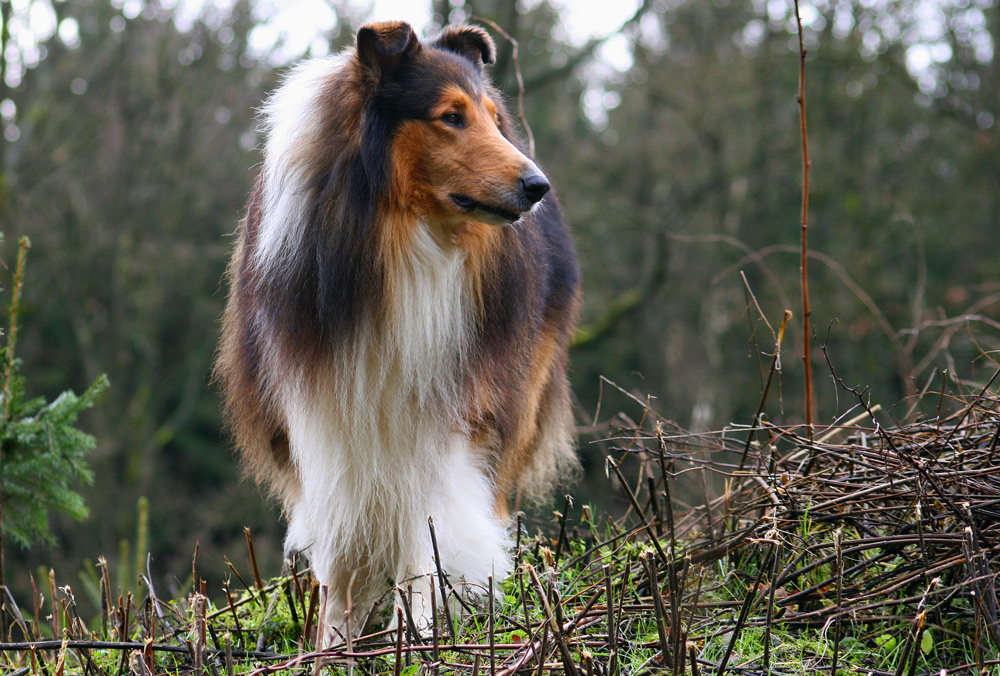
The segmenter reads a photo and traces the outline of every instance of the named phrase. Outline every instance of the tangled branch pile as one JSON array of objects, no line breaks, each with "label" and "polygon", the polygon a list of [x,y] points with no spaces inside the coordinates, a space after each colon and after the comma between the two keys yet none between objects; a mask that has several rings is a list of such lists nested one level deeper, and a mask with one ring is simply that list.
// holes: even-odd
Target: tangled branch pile
[{"label": "tangled branch pile", "polygon": [[[809,667],[835,669],[839,658],[849,657],[851,665],[866,668],[894,665],[893,674],[914,673],[919,664],[956,671],[996,667],[1000,649],[997,583],[1000,570],[1000,430],[996,398],[979,395],[948,418],[887,429],[881,426],[840,426],[821,431],[813,441],[796,435],[796,430],[763,425],[758,429],[759,443],[749,433],[742,447],[724,435],[690,436],[657,434],[660,451],[639,451],[647,456],[663,454],[669,462],[703,467],[727,476],[727,493],[707,506],[687,511],[674,528],[691,541],[677,556],[685,561],[706,565],[729,561],[731,574],[754,578],[746,597],[724,611],[717,604],[712,613],[695,599],[680,601],[690,620],[681,632],[703,640],[732,614],[732,633],[717,669],[724,670],[742,629],[763,626],[766,631],[818,629],[826,641]],[[769,640],[755,667],[768,670]],[[739,460],[733,468],[718,460],[728,452]],[[868,408],[860,418],[874,422],[875,412]],[[686,447],[689,452],[669,453],[664,449]],[[840,649],[849,640],[847,655]]]},{"label": "tangled branch pile", "polygon": [[[165,605],[151,592],[141,601],[114,599],[105,583],[104,613],[92,632],[79,617],[68,586],[52,621],[57,640],[45,640],[46,623],[14,611],[23,641],[0,645],[15,673],[36,672],[54,659],[61,670],[87,674],[138,673],[316,673],[324,666],[335,673],[358,667],[365,673],[564,674],[716,673],[781,674],[861,669],[870,674],[991,673],[1000,666],[1000,628],[997,586],[1000,566],[1000,400],[986,391],[960,402],[953,415],[886,429],[873,421],[878,413],[862,404],[855,419],[805,437],[803,428],[782,428],[765,423],[704,434],[684,433],[645,407],[642,424],[623,425],[618,436],[604,442],[609,481],[630,507],[621,519],[601,523],[587,506],[570,514],[569,499],[546,535],[519,530],[516,574],[500,586],[494,599],[461,610],[452,596],[451,610],[426,636],[402,625],[321,652],[312,649],[320,591],[305,571],[294,571],[264,587],[255,570],[241,600],[227,592],[216,609],[203,592]],[[718,497],[683,506],[679,488],[723,486]]]}]

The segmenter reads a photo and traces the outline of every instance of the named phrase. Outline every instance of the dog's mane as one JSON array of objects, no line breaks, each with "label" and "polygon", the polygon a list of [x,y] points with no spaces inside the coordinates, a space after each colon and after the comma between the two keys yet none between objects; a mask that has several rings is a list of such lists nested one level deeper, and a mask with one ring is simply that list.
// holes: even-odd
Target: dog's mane
[{"label": "dog's mane", "polygon": [[326,341],[349,335],[366,310],[383,294],[383,271],[378,264],[376,223],[381,176],[369,174],[365,166],[361,142],[363,126],[367,152],[383,152],[391,139],[362,123],[364,108],[359,69],[354,59],[340,56],[306,63],[292,71],[264,107],[264,125],[269,134],[255,208],[248,211],[245,235],[250,254],[245,261],[247,278],[261,297],[261,306],[270,311],[269,323],[277,327],[294,327],[300,347],[304,337]]},{"label": "dog's mane", "polygon": [[[295,350],[325,350],[351,339],[359,325],[380,322],[388,295],[383,224],[390,219],[414,219],[412,214],[392,212],[387,196],[392,195],[391,145],[401,111],[386,110],[384,102],[366,93],[355,51],[307,63],[293,69],[263,109],[263,119],[268,138],[261,178],[248,210],[244,232],[246,252],[242,279],[253,287],[246,289],[270,315],[268,323],[294,338]],[[475,274],[481,295],[476,305],[490,307],[491,313],[476,317],[483,350],[494,351],[512,339],[511,332],[540,320],[541,299],[534,297],[531,275],[538,262],[531,261],[521,239],[539,235],[525,232],[546,214],[527,215],[518,230],[507,228],[495,235],[501,240],[488,256],[477,258]],[[482,74],[478,82],[498,104],[502,133],[518,146],[522,146],[499,94]],[[448,53],[457,69],[464,57]]]},{"label": "dog's mane", "polygon": [[[497,105],[501,134],[524,151],[501,97],[469,53],[452,50],[448,38],[424,43],[421,63],[392,91],[374,91],[354,48],[332,57],[309,60],[291,70],[261,111],[266,140],[262,169],[251,197],[229,273],[233,283],[215,375],[223,386],[228,417],[237,445],[254,474],[287,504],[298,491],[290,460],[286,416],[288,390],[321,378],[325,387],[362,397],[361,387],[348,387],[359,364],[389,355],[412,367],[406,382],[419,398],[433,398],[454,409],[446,418],[496,437],[478,440],[484,449],[497,453],[525,434],[524,410],[529,390],[540,398],[543,376],[533,359],[543,359],[523,348],[540,344],[543,332],[555,352],[550,401],[566,399],[565,352],[575,318],[579,280],[571,245],[555,196],[551,194],[515,226],[479,225],[490,245],[478,251],[475,244],[439,260],[440,247],[423,246],[420,236],[394,237],[392,230],[424,231],[395,193],[392,147],[401,121],[419,118],[435,102],[444,81],[484,93]],[[415,303],[401,303],[407,283],[440,261],[468,290],[470,311],[452,312],[449,319],[423,295],[424,308],[407,317],[416,328],[442,329],[435,322],[451,322],[447,347],[438,338],[413,342],[413,346],[441,347],[431,360],[390,330],[379,336],[381,326]],[[561,467],[573,463],[566,422],[548,426],[539,443],[541,464],[532,492],[541,494]],[[462,366],[431,373],[430,363],[453,353]],[[511,456],[511,468],[531,459]],[[478,410],[489,412],[477,421]]]}]

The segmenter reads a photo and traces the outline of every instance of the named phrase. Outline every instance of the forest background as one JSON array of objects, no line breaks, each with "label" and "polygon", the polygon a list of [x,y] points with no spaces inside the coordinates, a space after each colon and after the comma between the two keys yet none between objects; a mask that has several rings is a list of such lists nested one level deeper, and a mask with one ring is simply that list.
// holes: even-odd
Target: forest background
[{"label": "forest background", "polygon": [[[208,380],[226,288],[222,280],[235,229],[260,159],[254,112],[292,58],[342,49],[369,15],[368,7],[336,0],[327,4],[332,30],[298,49],[280,36],[261,48],[259,38],[275,7],[246,0],[199,8],[138,0],[23,0],[1,3],[4,47],[0,80],[0,227],[8,237],[2,257],[11,264],[18,235],[31,237],[18,347],[30,395],[83,389],[104,372],[112,384],[81,423],[99,442],[90,458],[96,481],[82,490],[92,515],[82,523],[56,518],[52,524],[57,546],[8,551],[8,583],[25,590],[28,572],[52,565],[66,581],[104,554],[115,567],[122,541],[150,552],[150,571],[169,585],[183,585],[197,541],[201,575],[224,574],[224,557],[244,557],[243,525],[251,527],[264,571],[277,573],[281,548],[280,515],[240,473],[220,425],[219,404]],[[516,100],[515,65],[523,70],[525,108],[541,164],[554,181],[575,236],[585,276],[584,322],[571,359],[581,427],[610,418],[621,401],[601,375],[628,391],[657,397],[657,409],[688,429],[704,430],[752,420],[761,389],[747,289],[773,325],[787,308],[796,312],[785,341],[779,422],[802,419],[798,261],[801,166],[797,103],[798,45],[791,3],[784,0],[644,0],[624,23],[583,41],[567,32],[558,9],[542,0],[446,0],[433,3],[431,26],[478,16],[497,22],[521,44],[518,60],[501,36],[494,79]],[[994,51],[1000,30],[997,0],[817,0],[803,3],[812,179],[810,225],[813,336],[848,382],[868,385],[879,403],[901,402],[893,414],[902,417],[911,395],[945,379],[960,390],[988,379],[1000,340],[1000,76]],[[813,349],[818,423],[831,422],[844,407],[821,350]],[[582,438],[582,454],[591,472],[601,472],[603,458]],[[584,481],[575,492],[582,501],[601,500]],[[140,517],[147,520],[148,542],[136,542]]]}]

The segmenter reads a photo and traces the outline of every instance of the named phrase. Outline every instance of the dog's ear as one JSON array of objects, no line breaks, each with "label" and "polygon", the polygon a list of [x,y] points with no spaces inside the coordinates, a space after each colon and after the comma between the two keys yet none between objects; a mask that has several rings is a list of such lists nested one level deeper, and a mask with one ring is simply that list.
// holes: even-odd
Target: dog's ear
[{"label": "dog's ear", "polygon": [[374,82],[378,82],[404,60],[418,53],[421,47],[417,37],[411,26],[407,22],[396,21],[394,22],[381,22],[368,24],[359,29],[356,40],[358,57],[367,78]]},{"label": "dog's ear", "polygon": [[446,27],[434,40],[431,44],[438,48],[454,52],[472,61],[478,68],[482,68],[484,64],[491,65],[495,62],[496,52],[493,40],[485,30],[475,26],[462,25]]}]

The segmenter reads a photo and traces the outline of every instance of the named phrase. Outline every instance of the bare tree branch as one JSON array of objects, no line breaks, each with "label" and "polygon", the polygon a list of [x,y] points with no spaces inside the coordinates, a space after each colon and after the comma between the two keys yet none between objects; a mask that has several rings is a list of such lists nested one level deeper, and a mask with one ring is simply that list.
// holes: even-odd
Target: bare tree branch
[{"label": "bare tree branch", "polygon": [[569,76],[579,66],[591,58],[601,46],[611,38],[623,32],[638,21],[649,9],[652,4],[652,0],[644,0],[629,19],[624,22],[618,29],[609,33],[603,37],[591,39],[578,51],[569,57],[563,65],[541,72],[526,80],[525,87],[529,90],[544,86]]},{"label": "bare tree branch", "polygon": [[810,349],[811,345],[810,328],[811,314],[808,285],[808,217],[810,166],[806,119],[805,76],[806,50],[804,46],[802,24],[798,0],[795,0],[794,7],[796,21],[798,29],[799,65],[798,97],[802,151],[801,245],[801,255],[800,259],[803,336],[802,358],[804,366],[805,385],[805,420],[808,439],[812,440],[814,414],[813,387]]}]

